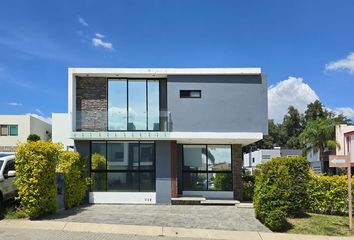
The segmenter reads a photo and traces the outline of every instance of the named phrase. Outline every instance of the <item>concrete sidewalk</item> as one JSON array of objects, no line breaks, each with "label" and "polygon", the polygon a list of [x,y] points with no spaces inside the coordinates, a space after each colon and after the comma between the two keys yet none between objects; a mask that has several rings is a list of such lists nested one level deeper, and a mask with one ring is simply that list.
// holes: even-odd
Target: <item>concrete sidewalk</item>
[{"label": "concrete sidewalk", "polygon": [[309,235],[287,234],[280,233],[258,232],[235,231],[202,229],[167,227],[155,226],[144,226],[108,224],[84,223],[57,221],[48,221],[10,220],[2,220],[0,223],[0,229],[12,229],[45,230],[52,230],[70,232],[95,233],[120,234],[129,235],[134,235],[154,237],[159,237],[163,236],[166,237],[189,238],[211,239],[240,240],[345,240],[354,239],[354,237],[341,237],[319,236]]}]

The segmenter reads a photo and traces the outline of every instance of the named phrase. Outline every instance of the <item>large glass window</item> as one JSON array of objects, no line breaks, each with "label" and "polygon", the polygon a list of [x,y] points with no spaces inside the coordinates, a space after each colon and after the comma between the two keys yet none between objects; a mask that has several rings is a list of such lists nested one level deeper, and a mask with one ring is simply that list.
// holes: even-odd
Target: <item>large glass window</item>
[{"label": "large glass window", "polygon": [[186,191],[205,191],[209,190],[214,191],[232,191],[232,183],[231,150],[231,145],[183,145],[183,160],[184,164],[183,169],[183,189]]},{"label": "large glass window", "polygon": [[153,130],[157,131],[160,130],[160,124],[159,117],[160,119],[159,111],[160,107],[159,106],[159,81],[155,80],[150,80],[146,83],[148,83],[147,88],[148,86],[148,130]]},{"label": "large glass window", "polygon": [[110,170],[134,170],[139,169],[139,143],[137,142],[116,142],[112,141],[114,142],[108,142],[107,145],[107,152],[108,156],[107,157],[108,161],[107,168]]},{"label": "large glass window", "polygon": [[91,143],[91,176],[93,180],[91,190],[94,191],[126,191],[130,192],[139,191],[155,191],[155,146],[154,142],[147,142],[105,141],[95,141]]},{"label": "large glass window", "polygon": [[188,171],[206,171],[206,145],[184,145],[183,151],[184,161],[184,169]]},{"label": "large glass window", "polygon": [[108,130],[126,130],[127,128],[127,80],[108,80]]},{"label": "large glass window", "polygon": [[129,105],[128,118],[128,130],[147,130],[147,102],[146,95],[147,97],[146,87],[147,85],[145,80],[129,80],[128,83],[128,101]]},{"label": "large glass window", "polygon": [[113,131],[160,131],[160,118],[159,89],[159,80],[131,79],[108,79],[108,130]]}]

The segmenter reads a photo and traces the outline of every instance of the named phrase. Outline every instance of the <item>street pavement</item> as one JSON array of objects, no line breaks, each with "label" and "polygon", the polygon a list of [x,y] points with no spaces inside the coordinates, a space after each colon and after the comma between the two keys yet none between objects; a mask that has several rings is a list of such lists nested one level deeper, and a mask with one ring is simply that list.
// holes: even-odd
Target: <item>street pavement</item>
[{"label": "street pavement", "polygon": [[255,216],[254,209],[249,207],[245,208],[230,206],[211,206],[189,205],[109,205],[93,204],[79,207],[64,211],[48,216],[45,220],[85,223],[93,223],[112,224],[131,225],[152,226],[208,229],[213,229],[235,231],[271,232],[270,230],[257,220]]},{"label": "street pavement", "polygon": [[[149,236],[119,234],[103,233],[81,232],[74,232],[59,230],[54,230],[32,229],[12,229],[0,228],[0,239],[3,240],[118,240],[116,239],[123,240],[175,240],[179,238],[173,237]],[[188,240],[201,240],[201,238],[182,238]]]},{"label": "street pavement", "polygon": [[25,240],[63,240],[67,239],[74,240],[85,240],[98,239],[102,240],[109,239],[127,239],[138,240],[142,239],[151,240],[171,240],[182,239],[189,240],[212,239],[237,240],[354,240],[354,237],[336,237],[278,233],[266,232],[260,232],[232,231],[208,229],[175,228],[169,227],[126,225],[106,224],[84,223],[55,221],[6,220],[2,220],[0,223],[0,240],[10,240],[14,239]]}]

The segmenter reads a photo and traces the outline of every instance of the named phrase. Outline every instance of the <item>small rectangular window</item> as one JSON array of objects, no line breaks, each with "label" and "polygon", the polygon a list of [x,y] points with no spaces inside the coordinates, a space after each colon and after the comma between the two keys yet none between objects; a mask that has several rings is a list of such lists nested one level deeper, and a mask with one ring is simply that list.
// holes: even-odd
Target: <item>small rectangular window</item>
[{"label": "small rectangular window", "polygon": [[180,98],[201,98],[201,90],[180,90]]},{"label": "small rectangular window", "polygon": [[7,136],[8,134],[8,129],[7,125],[1,125],[0,129],[1,127],[0,134],[2,136]]},{"label": "small rectangular window", "polygon": [[9,125],[8,128],[8,135],[11,136],[18,136],[18,125]]},{"label": "small rectangular window", "polygon": [[262,155],[262,159],[264,160],[268,160],[271,159],[271,155]]}]

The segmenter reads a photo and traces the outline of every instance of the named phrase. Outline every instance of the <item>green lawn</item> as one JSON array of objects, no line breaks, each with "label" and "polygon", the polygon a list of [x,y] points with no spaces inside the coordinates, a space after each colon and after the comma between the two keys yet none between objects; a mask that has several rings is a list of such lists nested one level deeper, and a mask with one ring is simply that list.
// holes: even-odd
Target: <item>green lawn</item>
[{"label": "green lawn", "polygon": [[348,216],[340,216],[317,214],[310,213],[300,218],[289,218],[288,221],[290,224],[289,228],[286,232],[288,233],[301,234],[326,235],[331,236],[349,236],[348,227]]}]

